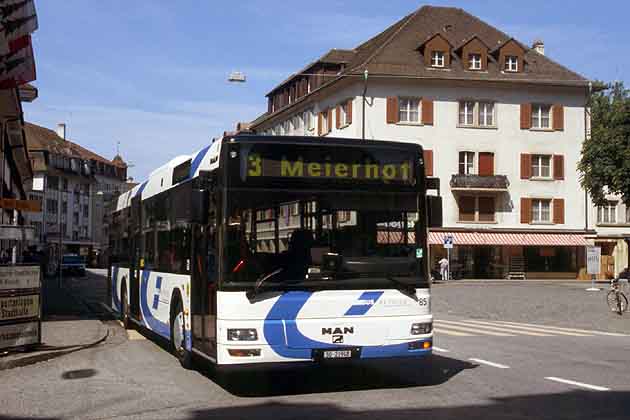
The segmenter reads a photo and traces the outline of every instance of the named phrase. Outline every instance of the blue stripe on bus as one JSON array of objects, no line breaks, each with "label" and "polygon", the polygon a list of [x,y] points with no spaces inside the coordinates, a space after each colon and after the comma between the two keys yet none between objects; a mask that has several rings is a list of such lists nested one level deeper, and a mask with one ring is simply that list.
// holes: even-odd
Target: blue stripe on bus
[{"label": "blue stripe on bus", "polygon": [[363,303],[356,304],[350,307],[344,315],[347,316],[365,315],[369,310],[383,294],[383,291],[369,291],[363,292],[359,299],[359,301],[365,302]]},{"label": "blue stripe on bus", "polygon": [[[308,338],[299,331],[296,319],[298,314],[313,293],[297,291],[284,293],[273,305],[264,321],[263,332],[265,339],[273,351],[282,357],[294,359],[312,359],[312,349],[321,349],[347,347],[353,347],[357,345],[341,345],[322,342]],[[374,346],[362,346],[361,358],[409,357],[418,356],[425,356],[431,353],[431,350],[409,350],[409,345],[412,341],[397,344]],[[287,346],[290,341],[292,347]]]},{"label": "blue stripe on bus", "polygon": [[190,179],[194,177],[194,175],[198,169],[207,153],[211,145],[208,145],[208,146],[199,151],[192,162],[191,165],[188,178]]},{"label": "blue stripe on bus", "polygon": [[141,184],[139,188],[134,195],[134,197],[136,196],[140,196],[140,198],[142,193],[146,187],[148,183],[148,179]]},{"label": "blue stripe on bus", "polygon": [[140,302],[144,322],[149,329],[165,338],[170,339],[170,328],[168,324],[157,319],[152,313],[148,305],[148,286],[150,274],[149,270],[142,271],[141,284]]}]

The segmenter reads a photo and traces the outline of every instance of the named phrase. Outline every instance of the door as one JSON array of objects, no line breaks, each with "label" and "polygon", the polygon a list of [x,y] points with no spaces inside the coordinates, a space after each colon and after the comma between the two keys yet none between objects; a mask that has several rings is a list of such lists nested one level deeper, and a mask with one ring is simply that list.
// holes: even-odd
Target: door
[{"label": "door", "polygon": [[129,287],[130,291],[129,300],[129,308],[132,316],[139,321],[142,320],[142,314],[140,308],[140,280],[141,282],[140,263],[142,238],[140,233],[141,221],[141,201],[139,196],[132,198],[131,205],[130,230],[131,234],[130,247],[131,254],[130,267],[130,282]]},{"label": "door", "polygon": [[218,255],[217,257],[215,226],[211,225],[204,226],[194,225],[193,230],[192,262],[194,262],[191,273],[191,304],[193,339],[193,347],[207,355],[216,358],[216,299],[217,269]]}]

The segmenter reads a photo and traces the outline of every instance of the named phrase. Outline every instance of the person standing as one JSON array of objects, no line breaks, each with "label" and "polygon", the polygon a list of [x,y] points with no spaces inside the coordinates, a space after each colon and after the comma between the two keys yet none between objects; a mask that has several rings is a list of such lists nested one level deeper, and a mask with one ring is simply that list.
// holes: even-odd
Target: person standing
[{"label": "person standing", "polygon": [[439,263],[440,269],[440,274],[442,278],[442,280],[447,281],[449,280],[449,263],[448,258],[444,257],[437,263]]}]

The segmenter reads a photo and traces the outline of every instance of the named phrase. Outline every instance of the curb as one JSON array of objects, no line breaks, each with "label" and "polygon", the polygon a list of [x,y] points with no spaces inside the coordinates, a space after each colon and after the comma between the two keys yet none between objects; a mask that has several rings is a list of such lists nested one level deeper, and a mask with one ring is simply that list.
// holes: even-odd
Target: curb
[{"label": "curb", "polygon": [[106,341],[109,336],[110,332],[108,327],[103,337],[91,343],[87,344],[74,346],[71,348],[58,351],[53,351],[42,354],[33,355],[4,362],[0,361],[0,371],[26,366],[53,359],[76,352],[98,346],[99,345]]}]

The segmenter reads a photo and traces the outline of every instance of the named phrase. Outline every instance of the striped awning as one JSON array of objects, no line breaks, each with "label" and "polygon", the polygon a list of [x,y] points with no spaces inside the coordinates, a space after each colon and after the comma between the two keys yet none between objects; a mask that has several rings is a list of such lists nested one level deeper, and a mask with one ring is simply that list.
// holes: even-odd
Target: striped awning
[{"label": "striped awning", "polygon": [[584,246],[588,245],[584,235],[578,234],[552,233],[505,233],[483,232],[429,232],[429,245],[439,245],[443,244],[445,236],[453,236],[454,245],[493,245],[536,246]]}]

